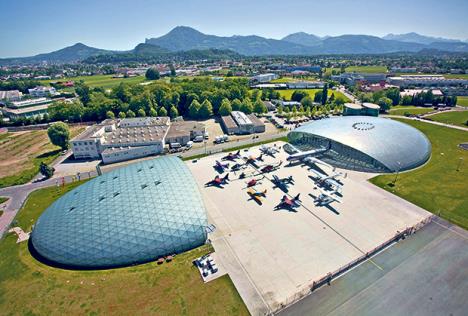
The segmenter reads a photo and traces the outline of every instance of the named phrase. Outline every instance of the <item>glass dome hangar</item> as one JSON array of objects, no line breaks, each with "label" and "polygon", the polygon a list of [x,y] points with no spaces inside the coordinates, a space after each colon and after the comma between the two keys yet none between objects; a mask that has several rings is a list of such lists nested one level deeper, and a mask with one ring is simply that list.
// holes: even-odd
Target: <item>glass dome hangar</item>
[{"label": "glass dome hangar", "polygon": [[289,142],[301,150],[308,150],[320,148],[328,149],[319,158],[335,166],[346,169],[370,172],[394,172],[412,169],[424,164],[429,158],[431,154],[431,144],[425,135],[415,128],[403,123],[390,119],[366,116],[344,116],[315,121],[299,127],[292,131],[288,135]]},{"label": "glass dome hangar", "polygon": [[189,169],[178,157],[163,157],[137,163],[106,173],[87,182],[66,194],[54,202],[38,219],[31,236],[32,245],[39,255],[57,264],[77,268],[104,268],[130,265],[154,260],[159,257],[189,250],[205,243],[206,237],[207,216],[201,195]]}]

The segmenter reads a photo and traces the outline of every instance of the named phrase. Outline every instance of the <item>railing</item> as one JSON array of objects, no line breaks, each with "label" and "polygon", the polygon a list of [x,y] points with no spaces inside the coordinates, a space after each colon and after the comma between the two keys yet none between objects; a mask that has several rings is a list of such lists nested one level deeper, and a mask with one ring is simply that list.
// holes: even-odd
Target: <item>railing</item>
[{"label": "railing", "polygon": [[392,244],[413,234],[420,229],[431,222],[435,217],[435,215],[431,215],[420,222],[408,228],[401,232],[397,231],[396,235],[356,259],[332,272],[328,273],[319,279],[305,285],[297,292],[282,303],[271,306],[273,311],[276,313],[290,306],[309,295],[315,290],[326,284],[330,285],[331,281],[350,269],[369,259]]}]

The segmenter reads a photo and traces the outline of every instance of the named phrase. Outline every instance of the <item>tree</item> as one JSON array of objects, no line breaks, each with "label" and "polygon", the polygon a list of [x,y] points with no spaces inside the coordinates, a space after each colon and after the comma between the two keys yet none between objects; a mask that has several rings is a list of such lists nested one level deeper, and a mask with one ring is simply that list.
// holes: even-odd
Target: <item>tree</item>
[{"label": "tree", "polygon": [[392,105],[392,100],[388,98],[384,97],[383,97],[379,99],[377,104],[380,106],[381,111],[386,111],[390,109]]},{"label": "tree", "polygon": [[325,105],[327,103],[328,93],[328,84],[325,84],[322,91],[321,101],[322,105]]},{"label": "tree", "polygon": [[160,79],[160,74],[158,70],[152,67],[148,68],[145,74],[146,79],[151,80],[156,80]]},{"label": "tree", "polygon": [[268,110],[266,106],[263,101],[259,98],[255,101],[253,108],[253,112],[259,114],[265,113],[269,111]]},{"label": "tree", "polygon": [[169,114],[171,119],[175,118],[179,116],[179,113],[176,107],[173,105],[170,109]]},{"label": "tree", "polygon": [[280,114],[280,117],[283,113],[284,108],[283,105],[279,105],[277,108],[277,112],[279,116]]},{"label": "tree", "polygon": [[43,162],[42,163],[41,161],[39,170],[42,175],[47,179],[51,178],[53,176],[55,169],[49,166]]},{"label": "tree", "polygon": [[171,64],[169,65],[170,71],[170,73],[171,77],[175,77],[176,76],[176,72],[175,68],[173,64]]},{"label": "tree", "polygon": [[301,90],[296,90],[292,93],[291,100],[292,101],[301,102],[302,99],[309,95],[307,91]]},{"label": "tree", "polygon": [[233,100],[231,104],[232,110],[233,111],[240,111],[240,109],[242,104],[240,100],[236,98],[236,99]]},{"label": "tree", "polygon": [[137,113],[138,115],[138,117],[145,117],[146,115],[146,114],[145,110],[141,108],[142,109],[139,109]]},{"label": "tree", "polygon": [[211,103],[208,99],[202,102],[199,112],[198,110],[198,116],[199,118],[206,119],[213,115],[213,108]]},{"label": "tree", "polygon": [[224,116],[230,115],[230,114],[232,111],[231,102],[226,98],[224,98],[221,103],[221,105],[219,109],[219,115]]},{"label": "tree", "polygon": [[68,149],[69,145],[70,133],[68,126],[68,125],[62,122],[58,122],[53,124],[47,129],[48,136],[52,144],[61,147],[62,151]]},{"label": "tree", "polygon": [[134,118],[136,116],[134,112],[132,110],[128,110],[126,114],[127,117],[130,118]]},{"label": "tree", "polygon": [[109,119],[113,119],[115,118],[115,114],[111,111],[107,111],[106,114],[106,118]]},{"label": "tree", "polygon": [[121,111],[118,113],[118,117],[121,119],[127,118],[126,117],[126,116],[125,112]]},{"label": "tree", "polygon": [[154,107],[151,107],[149,112],[149,116],[151,117],[155,117],[159,115],[158,114]]},{"label": "tree", "polygon": [[322,103],[322,98],[323,92],[321,91],[317,91],[314,96],[314,102],[318,103]]},{"label": "tree", "polygon": [[392,101],[392,105],[398,105],[400,102],[400,93],[399,88],[392,88],[387,90],[386,90],[385,94],[387,98],[391,99]]},{"label": "tree", "polygon": [[198,113],[201,107],[200,102],[199,104],[198,100],[194,99],[191,103],[189,107],[189,116],[192,118],[198,118]]},{"label": "tree", "polygon": [[311,97],[309,95],[305,97],[300,101],[303,106],[308,107],[313,105],[313,101]]},{"label": "tree", "polygon": [[242,103],[240,109],[240,111],[244,112],[246,114],[251,114],[253,111],[253,106],[251,100],[247,98],[245,98]]},{"label": "tree", "polygon": [[168,112],[167,111],[164,107],[160,107],[158,111],[159,116],[165,117],[168,116]]}]

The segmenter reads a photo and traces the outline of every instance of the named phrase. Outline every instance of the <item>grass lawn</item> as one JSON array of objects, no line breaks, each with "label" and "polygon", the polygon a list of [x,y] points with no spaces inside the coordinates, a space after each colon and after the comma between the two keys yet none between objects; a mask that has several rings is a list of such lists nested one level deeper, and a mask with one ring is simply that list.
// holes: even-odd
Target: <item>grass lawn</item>
[{"label": "grass lawn", "polygon": [[351,72],[370,73],[386,73],[387,71],[387,67],[385,66],[350,66],[345,69],[346,72]]},{"label": "grass lawn", "polygon": [[399,174],[395,186],[391,186],[396,175],[382,175],[372,178],[371,182],[427,210],[444,218],[468,230],[468,195],[466,194],[468,169],[468,152],[458,147],[460,143],[468,141],[468,133],[464,131],[423,122],[401,119],[397,119],[422,131],[429,139],[432,145],[432,155],[427,164],[415,170]]},{"label": "grass lawn", "polygon": [[426,107],[406,106],[394,106],[389,110],[389,114],[394,115],[405,115],[405,113],[413,114],[415,115],[420,114],[424,114],[433,111],[433,107]]},{"label": "grass lawn", "polygon": [[457,96],[457,105],[461,106],[468,107],[468,96]]},{"label": "grass lawn", "polygon": [[[286,99],[287,100],[291,100],[292,93],[296,90],[302,90],[307,91],[311,98],[314,99],[315,94],[319,91],[322,91],[322,89],[278,89],[280,90],[275,90],[280,93],[280,97],[282,97]],[[349,99],[340,92],[329,89],[328,94],[329,98],[333,92],[335,96],[335,98],[341,97],[345,102],[349,102]]]},{"label": "grass lawn", "polygon": [[433,115],[428,116],[431,120],[444,123],[461,126],[466,127],[468,127],[466,124],[468,120],[468,110],[466,111],[449,111],[440,113]]},{"label": "grass lawn", "polygon": [[1,204],[7,201],[9,198],[5,197],[0,197],[0,204]]},{"label": "grass lawn", "polygon": [[[228,275],[206,284],[203,283],[197,269],[192,265],[192,260],[211,251],[211,247],[206,245],[176,256],[173,262],[160,265],[151,263],[125,268],[95,271],[80,271],[64,270],[47,266],[36,260],[31,256],[26,243],[16,244],[16,237],[12,234],[7,234],[0,242],[0,315],[46,315],[50,314],[89,315],[131,315],[140,314],[163,315],[249,315],[246,308]],[[30,227],[45,208],[61,195],[80,184],[76,182],[59,189],[55,187],[42,189],[32,193],[16,218],[17,224],[24,229]]]},{"label": "grass lawn", "polygon": [[[32,131],[9,133],[1,135],[0,140],[0,188],[15,185],[23,184],[29,182],[39,171],[39,166],[41,162],[48,164],[52,163],[60,154],[60,149],[49,142],[46,129],[45,130]],[[74,137],[84,130],[84,127],[70,127],[71,137]]]},{"label": "grass lawn", "polygon": [[112,75],[95,75],[91,76],[85,76],[73,77],[57,79],[45,80],[40,82],[46,83],[58,81],[69,81],[67,80],[76,81],[83,80],[88,86],[93,87],[101,87],[105,89],[110,89],[119,85],[121,82],[126,83],[141,83],[147,81],[144,76],[139,76],[127,78],[112,78]]}]

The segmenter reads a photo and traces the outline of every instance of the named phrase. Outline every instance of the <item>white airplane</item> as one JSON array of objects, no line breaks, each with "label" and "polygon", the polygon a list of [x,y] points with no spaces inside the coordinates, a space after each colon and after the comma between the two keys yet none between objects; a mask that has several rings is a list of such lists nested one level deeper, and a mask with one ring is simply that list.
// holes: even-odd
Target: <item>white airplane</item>
[{"label": "white airplane", "polygon": [[287,157],[287,161],[291,162],[296,161],[302,161],[306,158],[318,155],[325,152],[329,150],[331,146],[330,142],[327,148],[319,148],[307,151],[302,151],[293,146],[294,145],[288,144],[288,145],[294,149],[295,153],[291,154]]},{"label": "white airplane", "polygon": [[264,145],[261,145],[260,150],[261,152],[270,156],[275,157],[274,155],[280,151],[276,148],[276,147]]},{"label": "white airplane", "polygon": [[304,163],[318,165],[316,164],[320,164],[328,167],[334,170],[336,168],[327,163],[322,160],[319,159],[315,157],[309,157],[311,156],[304,158],[303,161]]},{"label": "white airplane", "polygon": [[315,199],[315,204],[319,206],[322,206],[327,205],[333,202],[341,203],[342,201],[336,194],[337,191],[333,191],[329,192],[323,190],[319,188],[320,194]]},{"label": "white airplane", "polygon": [[341,193],[343,185],[337,181],[337,177],[342,177],[346,178],[348,174],[340,172],[336,172],[331,175],[327,175],[320,172],[314,169],[310,169],[309,171],[313,173],[313,177],[317,184],[322,185],[324,185],[333,188],[339,193]]}]

